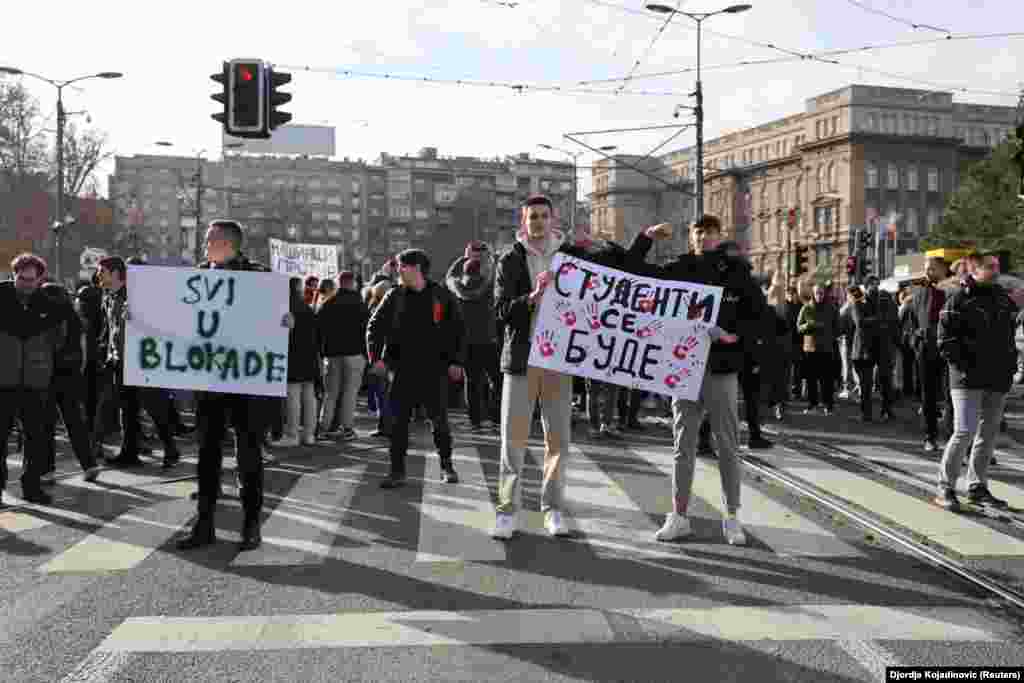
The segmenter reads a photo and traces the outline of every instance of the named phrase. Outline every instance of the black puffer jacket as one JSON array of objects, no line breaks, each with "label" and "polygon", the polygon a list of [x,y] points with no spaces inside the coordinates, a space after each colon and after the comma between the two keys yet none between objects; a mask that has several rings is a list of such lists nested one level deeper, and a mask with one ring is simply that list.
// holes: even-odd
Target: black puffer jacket
[{"label": "black puffer jacket", "polygon": [[463,272],[468,258],[459,257],[448,270],[446,278],[446,286],[459,302],[466,329],[466,345],[494,344],[496,337],[496,321],[493,300],[494,267],[490,255],[484,255],[480,260],[480,270],[478,274],[468,275]]},{"label": "black puffer jacket", "polygon": [[391,369],[431,372],[435,370],[443,371],[452,365],[461,367],[464,363],[464,325],[459,306],[450,292],[444,287],[427,279],[425,288],[417,293],[403,286],[391,289],[372,314],[367,327],[366,341],[367,351],[371,362],[382,360]]},{"label": "black puffer jacket", "polygon": [[1004,393],[1010,390],[1017,365],[1017,353],[1014,337],[1018,308],[1002,287],[996,284],[982,285],[967,277],[962,282],[961,287],[948,297],[940,316],[937,333],[939,353],[949,364],[950,389],[979,389]]},{"label": "black puffer jacket", "polygon": [[365,355],[365,341],[366,329],[369,318],[369,311],[358,292],[340,288],[336,295],[324,303],[316,315],[323,357],[354,356]]},{"label": "black puffer jacket", "polygon": [[289,311],[294,318],[294,324],[289,334],[288,383],[315,382],[320,374],[320,343],[316,319],[311,307],[306,304],[302,296],[294,294],[290,297]]},{"label": "black puffer jacket", "polygon": [[37,289],[24,303],[18,297],[13,281],[0,282],[0,388],[22,387],[37,390],[45,390],[50,386],[55,370],[55,357],[65,335],[63,327],[64,317],[58,307]]}]

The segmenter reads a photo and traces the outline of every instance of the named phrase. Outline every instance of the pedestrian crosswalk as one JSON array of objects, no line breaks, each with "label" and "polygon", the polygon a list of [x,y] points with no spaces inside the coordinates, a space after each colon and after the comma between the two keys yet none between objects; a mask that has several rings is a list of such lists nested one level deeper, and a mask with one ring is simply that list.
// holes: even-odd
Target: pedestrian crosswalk
[{"label": "pedestrian crosswalk", "polygon": [[[422,470],[400,494],[378,490],[377,483],[387,468],[383,449],[354,451],[325,467],[314,456],[300,464],[283,462],[269,468],[262,548],[235,555],[230,564],[236,567],[276,567],[316,565],[337,558],[352,559],[394,536],[402,520],[416,519],[408,543],[389,542],[386,549],[410,564],[447,563],[505,563],[511,546],[489,537],[494,520],[497,448],[482,446],[458,446],[453,457],[462,481],[456,485],[442,484],[437,455],[413,451],[409,458],[421,460]],[[39,572],[46,574],[104,573],[133,570],[170,543],[174,535],[186,528],[196,509],[188,495],[196,489],[195,479],[170,478],[145,470],[105,472],[100,485],[69,478],[58,486],[101,497],[106,491],[122,493],[138,503],[114,516],[89,515],[60,505],[46,508],[26,505],[0,512],[0,534],[28,536],[50,552],[40,554]],[[685,546],[655,543],[652,536],[669,507],[672,450],[648,444],[638,447],[584,444],[571,446],[568,460],[566,494],[575,537],[569,541],[590,546],[595,553],[633,554],[639,557],[677,557]],[[868,508],[967,557],[1024,558],[1024,541],[970,518],[942,513],[922,499],[795,452],[778,449],[776,467]],[[752,543],[749,550],[789,557],[866,559],[872,551],[783,497],[745,480],[741,515]],[[719,524],[723,513],[720,478],[714,460],[697,459],[691,516],[705,522],[690,543],[723,543]],[[218,534],[225,540],[236,538],[240,515],[237,500],[222,500]],[[528,498],[534,507],[543,451],[533,447],[526,461]],[[545,535],[542,515],[535,509],[520,512],[521,537]],[[894,462],[904,457],[901,453],[872,446],[873,457]],[[994,493],[1024,499],[1017,486],[993,484]],[[48,545],[48,531],[72,525],[78,533],[59,535]]]}]

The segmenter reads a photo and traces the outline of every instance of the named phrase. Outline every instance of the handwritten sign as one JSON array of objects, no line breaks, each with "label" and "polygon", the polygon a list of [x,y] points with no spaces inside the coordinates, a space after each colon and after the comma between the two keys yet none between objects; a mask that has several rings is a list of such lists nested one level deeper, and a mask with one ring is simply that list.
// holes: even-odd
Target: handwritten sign
[{"label": "handwritten sign", "polygon": [[131,315],[126,324],[125,340],[124,381],[127,385],[281,397],[287,395],[288,329],[281,324],[289,310],[288,277],[275,273],[146,266],[128,266],[128,305]]},{"label": "handwritten sign", "polygon": [[303,244],[290,243],[274,238],[269,238],[270,266],[273,271],[291,276],[303,276],[313,275],[321,279],[331,279],[336,278],[339,272],[339,245]]},{"label": "handwritten sign", "polygon": [[557,276],[545,293],[538,311],[529,364],[535,366],[683,399],[698,399],[710,348],[709,328],[715,326],[723,293],[720,287],[642,277],[557,253],[551,266]]}]

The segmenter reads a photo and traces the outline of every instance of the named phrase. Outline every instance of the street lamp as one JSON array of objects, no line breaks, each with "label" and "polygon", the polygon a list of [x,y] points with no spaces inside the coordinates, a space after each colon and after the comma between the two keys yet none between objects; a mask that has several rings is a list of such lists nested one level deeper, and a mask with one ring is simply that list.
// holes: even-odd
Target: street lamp
[{"label": "street lamp", "polygon": [[547,144],[539,143],[538,146],[547,150],[556,151],[571,157],[573,166],[572,192],[572,196],[570,204],[570,224],[572,232],[576,230],[576,215],[577,193],[577,159],[583,152],[571,152],[558,147],[552,146]]},{"label": "street lamp", "polygon": [[55,221],[53,225],[55,239],[54,244],[54,275],[56,279],[60,280],[61,235],[63,228],[70,224],[64,216],[64,155],[63,144],[66,113],[63,106],[62,94],[63,88],[73,83],[94,78],[109,79],[121,78],[123,74],[119,72],[108,71],[77,77],[69,80],[59,81],[51,79],[13,67],[0,66],[0,73],[18,76],[28,76],[52,85],[57,89],[57,180]]},{"label": "street lamp", "polygon": [[752,8],[751,4],[735,4],[714,12],[702,13],[687,12],[673,8],[663,4],[652,3],[645,5],[647,9],[656,13],[669,14],[680,14],[688,17],[694,21],[697,25],[696,89],[695,87],[696,106],[694,110],[696,119],[696,142],[697,150],[696,173],[696,206],[695,217],[698,221],[703,216],[704,208],[703,168],[704,164],[703,135],[704,112],[703,105],[703,94],[701,76],[701,36],[702,22],[709,17],[721,14],[739,14]]}]

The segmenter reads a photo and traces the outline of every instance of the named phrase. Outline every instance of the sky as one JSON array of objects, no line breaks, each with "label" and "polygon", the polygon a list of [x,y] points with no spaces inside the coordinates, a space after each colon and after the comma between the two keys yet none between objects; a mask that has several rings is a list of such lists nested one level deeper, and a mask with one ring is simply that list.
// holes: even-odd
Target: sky
[{"label": "sky", "polygon": [[[692,105],[697,40],[694,22],[685,16],[651,13],[640,0],[417,0],[262,3],[177,2],[160,4],[104,0],[83,3],[60,0],[52,4],[16,3],[4,9],[5,35],[0,45],[0,63],[60,81],[102,71],[123,71],[122,80],[88,80],[65,89],[66,110],[88,112],[93,126],[108,133],[111,151],[119,155],[146,154],[219,155],[220,127],[209,117],[219,106],[208,97],[219,87],[208,77],[231,57],[261,58],[294,75],[288,87],[293,123],[335,125],[338,156],[374,160],[382,153],[415,154],[424,146],[437,147],[440,155],[501,156],[527,152],[542,158],[569,159],[568,155],[538,148],[545,143],[579,155],[581,192],[588,191],[589,165],[602,157],[562,137],[569,133],[693,122],[688,110],[673,118],[677,105]],[[836,65],[791,55],[944,38],[947,30],[954,36],[1024,31],[1019,0],[753,0],[749,12],[714,16],[703,23],[702,54],[707,139],[804,110],[805,99],[855,83],[951,91],[956,101],[1014,106],[1024,81],[1024,36],[935,42],[838,56]],[[645,154],[666,141],[672,130],[582,135],[589,146],[617,145],[616,153]],[[341,74],[346,70],[394,76],[545,86],[598,91],[563,93],[406,81]],[[55,110],[55,88],[30,78],[23,79],[51,116]],[[729,2],[664,0],[667,5],[691,12],[716,11]],[[662,148],[664,152],[695,143],[692,126]],[[739,62],[789,57],[789,62],[738,66]],[[653,78],[648,74],[686,69],[692,72]],[[626,77],[633,73],[631,82],[578,83]],[[158,139],[175,143],[171,149],[154,145]]]}]

